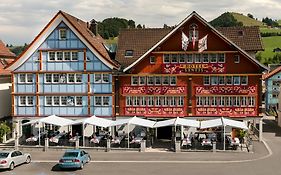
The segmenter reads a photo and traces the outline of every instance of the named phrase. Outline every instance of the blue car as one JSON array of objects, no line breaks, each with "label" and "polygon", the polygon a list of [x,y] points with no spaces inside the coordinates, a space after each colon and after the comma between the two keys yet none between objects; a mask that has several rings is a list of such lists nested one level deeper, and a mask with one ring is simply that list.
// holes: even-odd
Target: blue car
[{"label": "blue car", "polygon": [[78,168],[83,169],[84,165],[89,162],[90,162],[91,158],[89,154],[83,150],[77,149],[73,150],[68,150],[64,153],[63,157],[59,160],[59,167],[62,168]]}]

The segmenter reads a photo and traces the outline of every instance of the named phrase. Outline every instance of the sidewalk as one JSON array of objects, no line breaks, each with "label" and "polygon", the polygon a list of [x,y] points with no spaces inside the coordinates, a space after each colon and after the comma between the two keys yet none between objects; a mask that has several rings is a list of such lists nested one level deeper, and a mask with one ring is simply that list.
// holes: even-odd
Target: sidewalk
[{"label": "sidewalk", "polygon": [[[130,161],[134,162],[141,161],[139,162],[168,161],[187,161],[194,162],[198,161],[209,162],[215,162],[217,161],[222,162],[233,161],[231,162],[242,161],[247,161],[259,159],[264,157],[268,155],[268,151],[262,142],[254,142],[254,153],[236,152],[187,152],[176,153],[174,152],[138,152],[118,151],[104,152],[89,150],[86,151],[92,156],[92,161],[97,162],[119,162],[126,161],[130,162]],[[61,156],[63,155],[64,151],[62,150],[49,150],[48,152],[44,152],[37,150],[31,150],[33,151],[28,151],[31,155],[33,161],[58,161]]]}]

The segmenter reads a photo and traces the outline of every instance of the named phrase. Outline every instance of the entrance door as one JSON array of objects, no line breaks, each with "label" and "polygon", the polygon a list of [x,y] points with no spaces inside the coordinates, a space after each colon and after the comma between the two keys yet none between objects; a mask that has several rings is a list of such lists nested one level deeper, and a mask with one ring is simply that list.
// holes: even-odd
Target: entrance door
[{"label": "entrance door", "polygon": [[82,136],[82,124],[78,124],[80,125],[72,125],[72,136],[76,136],[76,134],[77,132],[79,136]]},{"label": "entrance door", "polygon": [[172,134],[172,126],[166,126],[168,127],[163,127],[157,128],[157,139],[166,139],[171,140]]}]

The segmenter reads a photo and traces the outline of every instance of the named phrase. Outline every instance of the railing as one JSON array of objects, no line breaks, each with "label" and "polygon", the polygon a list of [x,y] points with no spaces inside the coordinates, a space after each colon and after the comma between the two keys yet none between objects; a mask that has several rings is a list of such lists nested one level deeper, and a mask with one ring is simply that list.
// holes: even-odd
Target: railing
[{"label": "railing", "polygon": [[163,116],[167,117],[171,116],[186,116],[187,114],[187,112],[186,107],[124,107],[124,111],[125,115],[131,115],[148,116],[155,116],[155,117],[159,116],[163,117]]},{"label": "railing", "polygon": [[122,87],[122,95],[186,95],[187,93],[187,87],[185,86],[136,86],[126,85]]},{"label": "railing", "polygon": [[206,106],[198,107],[198,105],[195,109],[195,113],[196,115],[213,116],[226,116],[224,115],[231,116],[257,116],[257,108],[255,107],[204,107]]}]

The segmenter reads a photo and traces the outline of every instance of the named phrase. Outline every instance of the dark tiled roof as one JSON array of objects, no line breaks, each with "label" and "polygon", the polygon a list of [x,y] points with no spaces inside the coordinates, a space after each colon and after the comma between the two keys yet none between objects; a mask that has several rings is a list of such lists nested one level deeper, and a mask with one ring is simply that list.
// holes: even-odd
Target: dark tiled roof
[{"label": "dark tiled roof", "polygon": [[263,50],[262,42],[261,40],[260,31],[258,26],[245,26],[241,27],[221,27],[215,28],[226,37],[233,42],[242,49],[246,51],[259,51]]},{"label": "dark tiled roof", "polygon": [[[123,68],[128,66],[138,59],[141,56],[152,47],[166,35],[172,30],[170,29],[152,28],[150,28],[146,29],[122,29],[118,38],[118,46],[116,56],[116,60],[121,64]],[[127,50],[133,50],[133,57],[131,57],[125,58],[125,51]]]},{"label": "dark tiled roof", "polygon": [[[118,40],[118,46],[117,50],[116,59],[122,66],[123,68],[128,66],[138,59],[141,56],[159,41],[169,33],[173,29],[153,28],[146,29],[123,29],[120,33]],[[258,27],[254,27],[221,27],[216,29],[242,49],[246,51],[256,51],[263,50],[262,44]],[[125,50],[133,50],[133,57],[129,57],[125,58]]]},{"label": "dark tiled roof", "polygon": [[17,56],[9,50],[5,45],[1,39],[0,41],[0,58],[14,58]]},{"label": "dark tiled roof", "polygon": [[87,23],[65,12],[61,11],[60,11],[65,18],[73,25],[76,29],[95,49],[108,61],[112,64],[118,67],[118,65],[115,61],[111,59],[104,45],[104,41],[102,37],[98,35],[96,36],[94,35],[88,27]]}]

